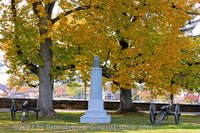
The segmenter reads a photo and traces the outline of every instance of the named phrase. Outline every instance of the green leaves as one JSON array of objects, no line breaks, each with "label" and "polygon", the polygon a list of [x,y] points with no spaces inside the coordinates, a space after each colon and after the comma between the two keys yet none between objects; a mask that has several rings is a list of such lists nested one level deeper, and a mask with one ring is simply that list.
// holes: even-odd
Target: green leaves
[{"label": "green leaves", "polygon": [[[198,87],[198,78],[191,77],[198,77],[199,65],[192,65],[192,69],[188,70],[185,64],[199,62],[198,56],[199,52],[198,48],[193,49],[198,45],[189,38],[183,36],[179,29],[191,16],[184,11],[187,10],[193,10],[192,6],[188,6],[189,3],[185,1],[178,1],[173,7],[171,2],[146,0],[148,1],[116,0],[97,0],[91,1],[87,0],[81,1],[70,1],[64,0],[58,1],[54,0],[44,0],[43,4],[39,3],[34,7],[33,3],[41,1],[35,0],[26,4],[23,6],[18,6],[17,11],[17,17],[14,18],[10,8],[5,6],[5,11],[2,17],[6,20],[11,20],[7,22],[3,21],[0,22],[2,28],[0,33],[3,37],[1,46],[6,52],[6,61],[11,73],[18,73],[19,78],[30,76],[31,69],[30,64],[40,67],[44,65],[44,59],[39,56],[41,44],[48,45],[44,43],[46,39],[52,40],[53,45],[48,47],[52,50],[53,56],[49,59],[52,59],[52,65],[51,74],[54,79],[63,80],[68,76],[73,77],[75,73],[71,72],[77,70],[85,82],[89,80],[90,69],[94,56],[99,56],[102,66],[106,67],[107,71],[111,78],[108,80],[117,82],[121,86],[128,89],[135,87],[134,82],[138,81],[145,82],[146,87],[155,95],[162,93],[161,89],[174,93],[177,91],[178,87],[183,86],[181,83],[171,84],[174,75],[178,75],[185,72],[186,75],[190,75],[187,79],[177,78],[173,79],[178,82],[183,82],[185,87],[186,81],[194,84]],[[51,9],[56,8],[49,5],[56,1],[64,13],[54,14],[56,20],[49,16]],[[80,9],[75,10],[79,5]],[[185,50],[189,52],[181,52]],[[16,71],[20,69],[23,71]]]}]

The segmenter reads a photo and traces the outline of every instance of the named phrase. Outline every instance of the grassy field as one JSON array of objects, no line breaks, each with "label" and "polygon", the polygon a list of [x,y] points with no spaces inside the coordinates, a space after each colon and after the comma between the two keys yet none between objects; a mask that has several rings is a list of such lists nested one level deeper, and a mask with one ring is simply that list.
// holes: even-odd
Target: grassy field
[{"label": "grassy field", "polygon": [[149,118],[149,114],[142,113],[132,114],[134,113],[121,114],[109,113],[112,118],[112,122],[109,124],[86,124],[80,123],[80,118],[84,113],[77,112],[73,112],[57,113],[60,115],[56,117],[39,117],[38,121],[35,120],[35,116],[30,113],[28,119],[27,117],[24,123],[21,122],[21,113],[19,112],[16,113],[16,120],[11,120],[10,112],[2,112],[0,115],[0,132],[4,133],[23,132],[47,132],[45,133],[54,132],[58,133],[63,132],[96,132],[100,133],[105,132],[103,133],[110,132],[144,132],[169,133],[173,132],[177,133],[181,132],[182,133],[200,133],[200,115],[182,115],[179,126],[175,124],[174,116],[169,116],[168,120],[164,122],[161,126],[151,125]]}]

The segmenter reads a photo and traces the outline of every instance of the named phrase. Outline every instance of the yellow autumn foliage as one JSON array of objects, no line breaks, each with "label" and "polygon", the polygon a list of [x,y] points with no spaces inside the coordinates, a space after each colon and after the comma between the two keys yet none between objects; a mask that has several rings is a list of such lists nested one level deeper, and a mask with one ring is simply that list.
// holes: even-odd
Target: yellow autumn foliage
[{"label": "yellow autumn foliage", "polygon": [[[33,5],[40,0],[32,0],[27,2],[24,6],[17,8],[17,14],[16,21],[13,23],[13,13],[10,6],[2,4],[1,9],[5,9],[1,19],[10,21],[0,21],[1,28],[0,33],[3,37],[1,42],[1,46],[5,52],[5,61],[9,69],[8,72],[12,74],[9,81],[10,86],[15,85],[19,85],[25,80],[29,82],[38,83],[38,75],[31,73],[32,68],[26,64],[42,67],[45,64],[44,59],[40,57],[40,47],[46,40],[51,39],[53,44],[51,48],[53,54],[52,58],[52,66],[50,75],[54,79],[59,80],[63,80],[67,77],[73,78],[73,76],[79,74],[84,82],[90,81],[90,69],[92,66],[94,57],[99,55],[101,67],[108,68],[107,72],[110,76],[107,80],[118,84],[112,84],[114,92],[120,87],[126,89],[135,88],[135,82],[144,82],[147,90],[151,92],[152,96],[159,94],[164,94],[164,90],[175,94],[180,86],[171,84],[172,79],[174,75],[185,69],[181,62],[186,58],[190,59],[190,55],[182,53],[182,50],[191,49],[197,46],[191,39],[187,37],[180,31],[180,27],[184,26],[187,20],[194,17],[186,12],[195,12],[194,6],[197,0],[190,1],[180,0],[176,1],[170,0],[125,0],[69,0],[44,0],[42,4],[37,5],[38,14],[33,9]],[[63,12],[48,16],[47,5],[56,2]],[[46,30],[47,32],[41,35],[41,30]],[[123,45],[119,42],[125,41],[127,46]],[[70,68],[71,65],[75,66]]]}]

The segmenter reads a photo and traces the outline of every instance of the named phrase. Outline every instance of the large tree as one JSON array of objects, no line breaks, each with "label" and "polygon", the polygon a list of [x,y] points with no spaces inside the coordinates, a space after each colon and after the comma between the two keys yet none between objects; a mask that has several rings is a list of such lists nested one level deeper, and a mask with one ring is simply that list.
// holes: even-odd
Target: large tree
[{"label": "large tree", "polygon": [[[9,5],[3,4],[1,8],[4,12],[1,19],[1,33],[3,37],[2,41],[2,46],[6,53],[5,56],[6,60],[5,60],[9,70],[8,72],[12,74],[10,78],[10,83],[11,87],[16,84],[20,85],[24,81],[28,84],[34,86],[39,83],[39,104],[42,114],[47,114],[51,115],[55,113],[52,103],[52,98],[53,86],[55,77],[60,78],[58,75],[64,75],[55,70],[65,69],[63,70],[71,69],[75,66],[71,60],[66,60],[73,54],[68,53],[68,55],[65,62],[58,62],[56,59],[60,56],[59,53],[61,43],[57,41],[54,37],[57,33],[53,29],[57,22],[65,18],[65,23],[62,23],[64,28],[68,21],[65,17],[77,12],[90,9],[90,12],[96,8],[97,10],[99,5],[100,5],[98,1],[82,0],[75,1],[73,0],[69,1],[63,0],[59,1],[55,0],[29,0],[25,1],[17,0],[11,0],[11,2]],[[55,7],[55,3],[59,5],[63,12],[59,14],[52,14]],[[85,14],[84,13],[79,15],[80,17]],[[70,51],[70,48],[67,50]]]},{"label": "large tree", "polygon": [[[93,31],[86,27],[80,29],[81,33],[96,33],[94,36],[90,34],[91,38],[82,36],[82,42],[88,43],[89,39],[91,44],[97,44],[93,46],[89,45],[90,47],[81,46],[82,51],[95,51],[90,54],[95,54],[100,56],[102,62],[103,72],[103,76],[113,82],[114,90],[120,89],[120,112],[136,111],[132,104],[131,93],[130,88],[135,88],[135,82],[144,82],[147,90],[149,90],[154,97],[159,94],[162,95],[167,91],[171,93],[176,93],[180,84],[174,84],[174,75],[176,75],[183,70],[183,65],[181,65],[182,60],[186,58],[188,54],[186,55],[180,51],[193,48],[191,39],[183,35],[179,28],[183,26],[188,19],[192,18],[191,14],[195,13],[193,8],[195,1],[188,3],[185,1],[151,1],[119,1],[116,2],[112,1],[111,8],[106,12],[107,16],[100,14],[95,24],[98,30]],[[91,53],[87,52],[84,58],[91,60],[87,57],[94,57],[92,56],[87,56]],[[83,63],[80,62],[81,66],[85,66],[83,61]],[[98,47],[105,50],[98,50]],[[82,75],[87,74],[86,70]],[[95,40],[91,39],[95,37]]]},{"label": "large tree", "polygon": [[[72,77],[77,72],[69,70],[79,70],[84,82],[89,80],[89,69],[92,65],[93,56],[99,55],[103,69],[103,76],[112,81],[116,89],[120,88],[121,104],[120,112],[124,112],[135,111],[132,105],[130,88],[135,88],[135,82],[145,82],[148,89],[155,95],[164,92],[159,90],[162,87],[170,92],[175,92],[172,88],[168,87],[170,84],[168,80],[173,75],[166,69],[172,69],[172,71],[179,70],[178,62],[184,57],[180,51],[188,46],[190,41],[185,37],[178,37],[182,34],[179,29],[183,24],[192,17],[188,14],[193,11],[193,2],[188,2],[181,0],[176,2],[163,0],[159,1],[145,0],[147,1],[140,0],[136,1],[128,0],[112,0],[108,1],[102,0],[73,0],[69,1],[65,0],[58,1],[54,0],[38,0],[26,1],[23,6],[20,0],[12,0],[10,6],[5,5],[4,12],[1,23],[1,34],[3,35],[2,46],[6,52],[6,60],[9,71],[13,75],[10,79],[10,84],[15,83],[21,83],[25,81],[30,85],[35,85],[39,82],[40,92],[40,106],[42,113],[54,114],[52,99],[53,84],[55,80],[62,80],[67,77]],[[57,3],[63,12],[54,16],[52,13]],[[166,86],[162,86],[164,83]]]}]

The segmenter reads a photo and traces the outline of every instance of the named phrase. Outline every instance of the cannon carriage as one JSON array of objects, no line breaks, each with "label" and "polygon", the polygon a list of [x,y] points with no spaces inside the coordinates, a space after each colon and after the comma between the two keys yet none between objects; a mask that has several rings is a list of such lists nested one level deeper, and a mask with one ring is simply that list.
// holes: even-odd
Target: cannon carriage
[{"label": "cannon carriage", "polygon": [[22,117],[21,121],[24,122],[25,121],[25,117],[29,115],[29,111],[33,111],[36,112],[36,120],[38,120],[38,112],[40,111],[39,106],[39,102],[37,99],[37,103],[36,108],[30,108],[28,102],[29,101],[25,101],[22,105],[22,108],[16,108],[15,106],[15,102],[13,98],[11,101],[11,114],[12,120],[15,120],[15,116],[17,111],[22,111]]},{"label": "cannon carriage", "polygon": [[159,113],[160,114],[160,118],[157,124],[157,125],[161,125],[162,121],[166,118],[166,120],[168,119],[168,115],[174,115],[175,117],[175,123],[178,124],[179,124],[181,114],[180,111],[180,105],[177,103],[175,107],[175,111],[173,112],[171,112],[169,111],[170,105],[168,105],[161,107],[161,111],[159,112],[156,111],[156,108],[155,103],[151,103],[150,106],[150,110],[149,108],[150,112],[150,120],[152,124],[155,124],[156,122],[156,117]]}]

